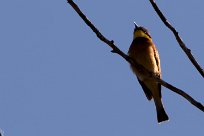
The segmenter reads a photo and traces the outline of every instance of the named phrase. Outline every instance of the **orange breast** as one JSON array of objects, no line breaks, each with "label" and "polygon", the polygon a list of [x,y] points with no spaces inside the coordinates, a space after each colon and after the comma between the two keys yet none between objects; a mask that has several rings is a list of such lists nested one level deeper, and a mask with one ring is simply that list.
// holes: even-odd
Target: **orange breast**
[{"label": "orange breast", "polygon": [[[158,64],[159,60],[158,59],[160,58],[157,58],[158,54],[154,54],[157,53],[156,49],[153,43],[154,42],[149,41],[143,42],[135,42],[133,41],[130,47],[128,52],[129,56],[135,60],[135,61],[143,66],[150,71],[156,73],[160,73],[160,64]],[[140,77],[142,76],[142,73],[139,73],[137,69],[134,69],[136,68],[132,66],[131,65],[132,69],[137,76]]]}]

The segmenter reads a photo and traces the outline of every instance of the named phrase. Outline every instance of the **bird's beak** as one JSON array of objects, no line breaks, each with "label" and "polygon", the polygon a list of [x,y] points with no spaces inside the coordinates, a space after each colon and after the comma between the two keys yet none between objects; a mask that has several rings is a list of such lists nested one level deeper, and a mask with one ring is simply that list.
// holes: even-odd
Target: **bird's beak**
[{"label": "bird's beak", "polygon": [[139,27],[136,23],[135,21],[134,23],[135,25],[135,29],[137,29]]}]

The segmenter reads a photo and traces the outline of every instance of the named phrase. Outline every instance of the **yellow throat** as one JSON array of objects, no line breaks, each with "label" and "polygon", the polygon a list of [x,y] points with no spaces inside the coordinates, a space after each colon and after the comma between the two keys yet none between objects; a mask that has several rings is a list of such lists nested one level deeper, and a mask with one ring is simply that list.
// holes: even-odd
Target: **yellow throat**
[{"label": "yellow throat", "polygon": [[150,40],[152,40],[148,32],[143,30],[139,28],[134,31],[134,35],[133,39],[140,37],[146,38]]}]

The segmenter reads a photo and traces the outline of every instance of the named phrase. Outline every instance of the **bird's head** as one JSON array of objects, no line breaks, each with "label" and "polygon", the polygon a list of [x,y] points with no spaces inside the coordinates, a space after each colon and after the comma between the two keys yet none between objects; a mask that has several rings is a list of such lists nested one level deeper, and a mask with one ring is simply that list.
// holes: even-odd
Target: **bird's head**
[{"label": "bird's head", "polygon": [[138,26],[134,21],[135,26],[133,35],[133,39],[140,37],[146,38],[150,40],[151,40],[151,37],[149,31],[145,28],[141,26]]}]

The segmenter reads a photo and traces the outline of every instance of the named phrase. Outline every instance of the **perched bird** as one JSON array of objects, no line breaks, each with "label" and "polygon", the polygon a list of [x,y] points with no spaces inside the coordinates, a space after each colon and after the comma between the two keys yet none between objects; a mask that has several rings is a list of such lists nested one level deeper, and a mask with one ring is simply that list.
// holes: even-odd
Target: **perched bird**
[{"label": "perched bird", "polygon": [[[151,72],[152,72],[157,75],[161,78],[160,58],[157,50],[148,31],[148,30],[141,26],[138,26],[135,22],[135,27],[133,35],[133,40],[129,49],[128,54],[135,61]],[[156,107],[158,124],[159,122],[165,121],[169,119],[164,109],[161,98],[162,98],[161,93],[161,84],[158,83],[151,79],[145,77],[143,73],[139,70],[135,68],[135,67],[131,65],[131,67],[133,71],[136,75],[139,82],[148,100],[152,100],[153,98]]]}]

